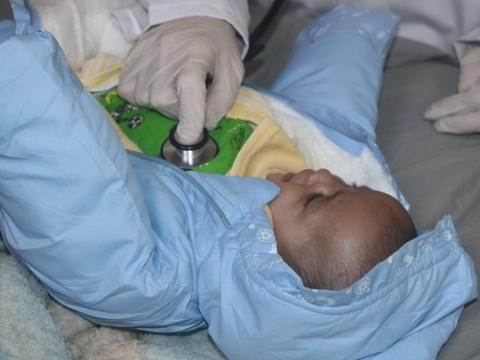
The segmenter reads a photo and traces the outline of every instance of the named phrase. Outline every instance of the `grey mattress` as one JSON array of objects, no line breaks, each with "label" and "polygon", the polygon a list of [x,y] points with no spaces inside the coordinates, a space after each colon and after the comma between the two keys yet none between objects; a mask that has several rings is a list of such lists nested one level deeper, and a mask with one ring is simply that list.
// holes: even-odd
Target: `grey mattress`
[{"label": "grey mattress", "polygon": [[[480,134],[470,135],[447,135],[436,132],[430,123],[422,119],[423,112],[432,102],[455,92],[458,79],[458,67],[432,52],[429,57],[425,47],[403,41],[396,46],[393,56],[397,56],[396,60],[392,57],[385,71],[383,89],[381,94],[378,129],[378,142],[403,192],[411,205],[411,213],[418,228],[430,228],[444,214],[452,214],[461,242],[476,264],[477,272],[480,267]],[[466,307],[456,331],[440,353],[439,359],[480,359],[480,301],[475,301]],[[417,57],[423,51],[423,56]]]}]

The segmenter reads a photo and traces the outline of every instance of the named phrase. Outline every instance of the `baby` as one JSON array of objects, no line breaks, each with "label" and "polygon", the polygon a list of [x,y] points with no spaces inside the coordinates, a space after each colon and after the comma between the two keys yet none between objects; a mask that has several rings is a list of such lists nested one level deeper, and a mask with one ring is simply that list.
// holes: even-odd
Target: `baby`
[{"label": "baby", "polygon": [[324,289],[339,290],[347,287],[359,279],[377,264],[388,257],[405,243],[416,236],[415,227],[408,213],[396,199],[384,193],[365,187],[349,186],[340,178],[331,174],[328,170],[323,169],[318,171],[306,170],[296,174],[273,174],[266,177],[280,187],[281,193],[269,204],[279,254],[302,279],[305,286],[316,289]]}]

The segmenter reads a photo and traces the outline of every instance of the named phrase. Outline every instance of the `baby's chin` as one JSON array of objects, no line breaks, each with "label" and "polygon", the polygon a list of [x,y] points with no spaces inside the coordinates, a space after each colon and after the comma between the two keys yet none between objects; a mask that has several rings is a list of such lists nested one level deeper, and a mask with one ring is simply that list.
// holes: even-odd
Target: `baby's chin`
[{"label": "baby's chin", "polygon": [[276,229],[273,229],[274,220],[273,222],[273,216],[272,212],[270,208],[270,203],[269,203],[264,206],[264,211],[269,221],[272,226],[273,231],[274,230],[274,234],[276,238],[277,237],[277,233],[276,235],[275,230]]}]

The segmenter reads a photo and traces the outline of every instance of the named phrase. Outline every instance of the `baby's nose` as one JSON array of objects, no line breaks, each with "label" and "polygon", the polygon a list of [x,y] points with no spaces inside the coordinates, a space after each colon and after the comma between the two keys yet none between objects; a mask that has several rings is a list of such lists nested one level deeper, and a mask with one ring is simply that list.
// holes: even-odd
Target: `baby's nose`
[{"label": "baby's nose", "polygon": [[329,170],[325,169],[318,169],[320,170],[312,171],[308,176],[308,181],[311,185],[312,184],[319,182],[331,182],[335,181],[335,177]]},{"label": "baby's nose", "polygon": [[329,170],[325,169],[321,169],[314,172],[309,175],[309,183],[317,186],[322,189],[326,196],[341,190],[346,185],[343,180],[339,177],[332,174]]}]

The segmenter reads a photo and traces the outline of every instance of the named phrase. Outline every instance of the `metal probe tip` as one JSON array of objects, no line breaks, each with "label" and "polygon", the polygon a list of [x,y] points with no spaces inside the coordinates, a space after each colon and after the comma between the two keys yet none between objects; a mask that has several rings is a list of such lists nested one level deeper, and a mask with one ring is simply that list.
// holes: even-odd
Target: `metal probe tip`
[{"label": "metal probe tip", "polygon": [[214,140],[209,136],[207,131],[204,127],[202,139],[198,143],[190,145],[185,145],[178,142],[175,138],[176,126],[173,126],[168,137],[162,145],[160,156],[164,159],[184,170],[190,170],[197,166],[204,164],[214,158],[218,152],[218,147]]}]

